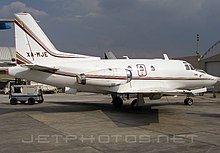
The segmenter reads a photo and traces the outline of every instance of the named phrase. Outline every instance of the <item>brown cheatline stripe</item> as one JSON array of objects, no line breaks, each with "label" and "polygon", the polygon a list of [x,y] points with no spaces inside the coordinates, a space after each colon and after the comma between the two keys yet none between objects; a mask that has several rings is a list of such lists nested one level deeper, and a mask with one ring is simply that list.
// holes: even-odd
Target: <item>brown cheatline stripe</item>
[{"label": "brown cheatline stripe", "polygon": [[142,78],[136,77],[131,79],[138,80],[211,80],[213,79],[203,78],[197,78],[183,77],[148,77]]},{"label": "brown cheatline stripe", "polygon": [[[171,77],[146,77],[144,78],[134,77],[130,80],[210,80],[212,79],[202,78],[194,78],[178,77],[175,78]],[[86,75],[85,74],[86,78],[103,79],[112,79],[123,80],[127,80],[127,78],[123,76],[103,76],[93,75],[95,76],[91,75]],[[77,74],[73,73],[69,73],[60,71],[53,72],[44,70],[38,70],[41,71],[54,74],[66,76],[73,77],[77,77]]]},{"label": "brown cheatline stripe", "polygon": [[32,62],[27,59],[21,55],[21,54],[16,51],[16,56],[17,60],[18,60],[24,64],[32,64]]}]

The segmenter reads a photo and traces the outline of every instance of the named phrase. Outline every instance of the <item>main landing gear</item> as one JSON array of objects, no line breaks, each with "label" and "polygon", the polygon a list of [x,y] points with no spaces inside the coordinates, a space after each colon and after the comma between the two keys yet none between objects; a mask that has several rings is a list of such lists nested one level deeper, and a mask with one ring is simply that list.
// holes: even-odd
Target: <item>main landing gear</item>
[{"label": "main landing gear", "polygon": [[123,99],[120,97],[114,97],[112,101],[114,107],[117,108],[121,108],[123,104]]},{"label": "main landing gear", "polygon": [[184,100],[184,104],[186,105],[190,105],[189,106],[193,104],[193,99],[188,97]]},{"label": "main landing gear", "polygon": [[[131,109],[137,111],[142,110],[142,109],[145,104],[144,97],[143,99],[143,94],[137,94],[137,98],[132,101],[131,105]],[[121,108],[123,104],[123,98],[120,96],[117,95],[112,97],[113,98],[112,102],[114,107],[117,108]],[[189,106],[193,105],[193,99],[188,97],[186,99],[185,97],[184,103],[185,105],[189,105]]]},{"label": "main landing gear", "polygon": [[137,110],[135,111],[142,110],[143,107],[145,103],[144,99],[142,94],[138,94],[137,97],[137,99],[134,99],[131,104],[132,111],[133,110]]},{"label": "main landing gear", "polygon": [[[133,110],[141,110],[143,107],[145,103],[144,99],[142,94],[138,94],[136,99],[133,100],[131,104],[132,111]],[[123,104],[123,100],[122,98],[118,96],[114,96],[112,102],[114,107],[117,108],[121,108]]]}]

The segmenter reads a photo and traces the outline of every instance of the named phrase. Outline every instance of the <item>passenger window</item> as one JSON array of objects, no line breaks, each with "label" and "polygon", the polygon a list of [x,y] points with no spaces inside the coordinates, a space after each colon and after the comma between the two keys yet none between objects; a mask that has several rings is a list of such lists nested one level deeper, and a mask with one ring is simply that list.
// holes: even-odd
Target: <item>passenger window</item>
[{"label": "passenger window", "polygon": [[155,67],[153,66],[151,66],[151,71],[155,71]]}]

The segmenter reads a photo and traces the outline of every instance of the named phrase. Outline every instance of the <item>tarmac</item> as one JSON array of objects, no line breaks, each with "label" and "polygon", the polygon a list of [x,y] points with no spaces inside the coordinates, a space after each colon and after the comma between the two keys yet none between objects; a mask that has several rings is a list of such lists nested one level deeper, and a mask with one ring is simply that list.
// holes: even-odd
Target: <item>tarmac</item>
[{"label": "tarmac", "polygon": [[188,152],[193,153],[215,153],[220,152],[220,95],[217,95],[217,98],[211,98],[212,94],[207,94],[200,96],[193,97],[195,103],[191,106],[187,106],[183,104],[184,96],[175,97],[171,96],[164,97],[160,100],[150,101],[146,98],[146,105],[142,111],[137,111],[131,110],[130,105],[131,101],[124,101],[124,106],[120,109],[113,108],[111,101],[111,97],[107,95],[83,93],[78,93],[75,95],[60,94],[49,94],[44,96],[45,102],[41,104],[30,105],[24,104],[10,105],[9,100],[7,95],[0,95],[0,153],[60,153],[79,152],[83,153],[116,152],[130,152],[171,153],[179,152],[184,153]]}]

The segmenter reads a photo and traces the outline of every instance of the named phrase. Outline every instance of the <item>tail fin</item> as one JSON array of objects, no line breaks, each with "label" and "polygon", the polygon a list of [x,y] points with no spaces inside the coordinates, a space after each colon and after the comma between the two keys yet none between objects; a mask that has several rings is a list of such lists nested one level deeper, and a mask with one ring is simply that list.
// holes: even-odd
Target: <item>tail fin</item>
[{"label": "tail fin", "polygon": [[57,50],[33,18],[29,13],[17,13],[19,14],[15,14],[15,41],[17,54],[18,64],[25,63],[25,64],[40,63],[46,63],[53,62],[59,58],[92,58],[94,57],[76,54],[64,53]]}]

